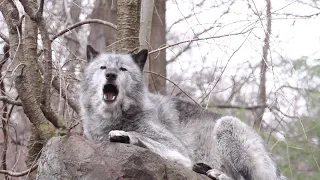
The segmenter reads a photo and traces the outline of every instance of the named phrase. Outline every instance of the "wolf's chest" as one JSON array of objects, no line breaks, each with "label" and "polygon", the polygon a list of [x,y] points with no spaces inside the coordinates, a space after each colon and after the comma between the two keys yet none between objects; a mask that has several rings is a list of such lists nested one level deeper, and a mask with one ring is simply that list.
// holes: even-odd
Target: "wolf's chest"
[{"label": "wolf's chest", "polygon": [[129,118],[122,117],[122,118],[112,120],[107,126],[103,128],[104,133],[105,132],[108,132],[112,130],[116,130],[131,131],[137,131],[135,130],[139,129],[139,124],[140,124],[139,120],[138,120],[134,118],[133,117],[129,119]]}]

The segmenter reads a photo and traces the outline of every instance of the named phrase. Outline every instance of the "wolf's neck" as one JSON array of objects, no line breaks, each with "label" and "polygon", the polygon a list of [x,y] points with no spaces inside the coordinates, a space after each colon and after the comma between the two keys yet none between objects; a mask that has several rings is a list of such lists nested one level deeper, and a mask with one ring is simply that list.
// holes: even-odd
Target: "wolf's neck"
[{"label": "wolf's neck", "polygon": [[148,91],[144,89],[143,90],[138,92],[127,94],[125,99],[124,100],[121,104],[121,107],[122,111],[126,111],[130,109],[128,108],[139,106],[139,107],[143,107],[145,103],[149,101],[148,98]]}]

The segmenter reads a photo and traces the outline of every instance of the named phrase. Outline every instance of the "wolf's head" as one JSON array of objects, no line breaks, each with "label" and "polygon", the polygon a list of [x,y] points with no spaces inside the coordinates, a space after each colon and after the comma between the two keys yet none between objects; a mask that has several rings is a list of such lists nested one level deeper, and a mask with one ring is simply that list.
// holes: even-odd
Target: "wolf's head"
[{"label": "wolf's head", "polygon": [[87,59],[89,63],[85,69],[83,79],[81,85],[81,102],[84,108],[91,108],[92,110],[105,111],[113,111],[114,109],[119,107],[123,108],[133,103],[137,103],[142,97],[145,90],[143,76],[143,69],[147,58],[148,52],[147,50],[142,50],[136,54],[120,54],[102,53],[98,52],[89,45],[87,47]]}]

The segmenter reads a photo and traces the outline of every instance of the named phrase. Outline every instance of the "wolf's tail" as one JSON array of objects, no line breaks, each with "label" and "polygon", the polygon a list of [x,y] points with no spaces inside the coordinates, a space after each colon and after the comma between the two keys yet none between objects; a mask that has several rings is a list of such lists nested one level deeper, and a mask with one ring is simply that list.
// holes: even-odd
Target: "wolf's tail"
[{"label": "wolf's tail", "polygon": [[264,142],[258,134],[250,127],[236,118],[227,116],[218,119],[214,129],[214,133],[216,145],[218,156],[222,165],[221,170],[223,171],[235,179],[258,180],[285,180],[286,178],[282,175],[273,158],[268,148]]}]

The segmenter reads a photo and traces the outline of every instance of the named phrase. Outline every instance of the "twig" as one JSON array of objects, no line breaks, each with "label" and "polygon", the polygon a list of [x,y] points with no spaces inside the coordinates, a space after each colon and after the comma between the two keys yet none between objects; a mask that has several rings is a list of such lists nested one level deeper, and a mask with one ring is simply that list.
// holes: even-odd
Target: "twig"
[{"label": "twig", "polygon": [[229,105],[219,105],[211,104],[207,107],[213,107],[223,109],[243,109],[250,110],[254,110],[262,108],[267,108],[268,106],[263,105],[249,106],[245,106]]},{"label": "twig", "polygon": [[243,32],[227,34],[218,36],[214,36],[202,38],[196,38],[183,41],[177,43],[171,44],[165,46],[149,52],[149,55],[157,52],[168,48],[171,47],[185,43],[189,43],[189,42],[205,40],[211,39],[215,39],[219,38],[232,36],[245,34],[251,31],[254,28],[251,28]]},{"label": "twig", "polygon": [[109,22],[98,19],[88,19],[90,20],[85,20],[74,24],[61,31],[51,38],[51,41],[53,41],[60,36],[66,33],[67,32],[68,32],[75,28],[85,24],[96,23],[108,26],[114,29],[115,31],[117,28],[117,26]]},{"label": "twig", "polygon": [[14,172],[6,170],[0,170],[0,174],[3,174],[8,175],[14,177],[20,177],[28,174],[33,171],[37,169],[38,165],[38,162],[35,164],[30,168],[24,171],[18,172]]},{"label": "twig", "polygon": [[143,72],[148,73],[156,75],[168,81],[174,85],[182,92],[196,104],[200,106],[201,108],[203,107],[190,96],[184,91],[175,83],[169,79],[165,77],[160,74],[153,72],[149,71],[145,71]]},{"label": "twig", "polygon": [[22,106],[22,103],[20,101],[16,101],[11,99],[6,96],[0,96],[0,101],[2,101],[6,103],[12,104],[18,106]]},{"label": "twig", "polygon": [[[61,88],[59,80],[58,81],[57,77],[54,77],[52,80],[52,85],[61,95],[68,103],[73,110],[78,114],[79,114],[80,110],[80,108],[76,102],[72,99],[67,97],[67,92],[62,88]],[[45,72],[43,65],[39,63],[39,68],[41,73],[43,74],[45,73],[44,70]]]},{"label": "twig", "polygon": [[9,43],[9,40],[7,36],[0,32],[0,37],[7,43]]}]

